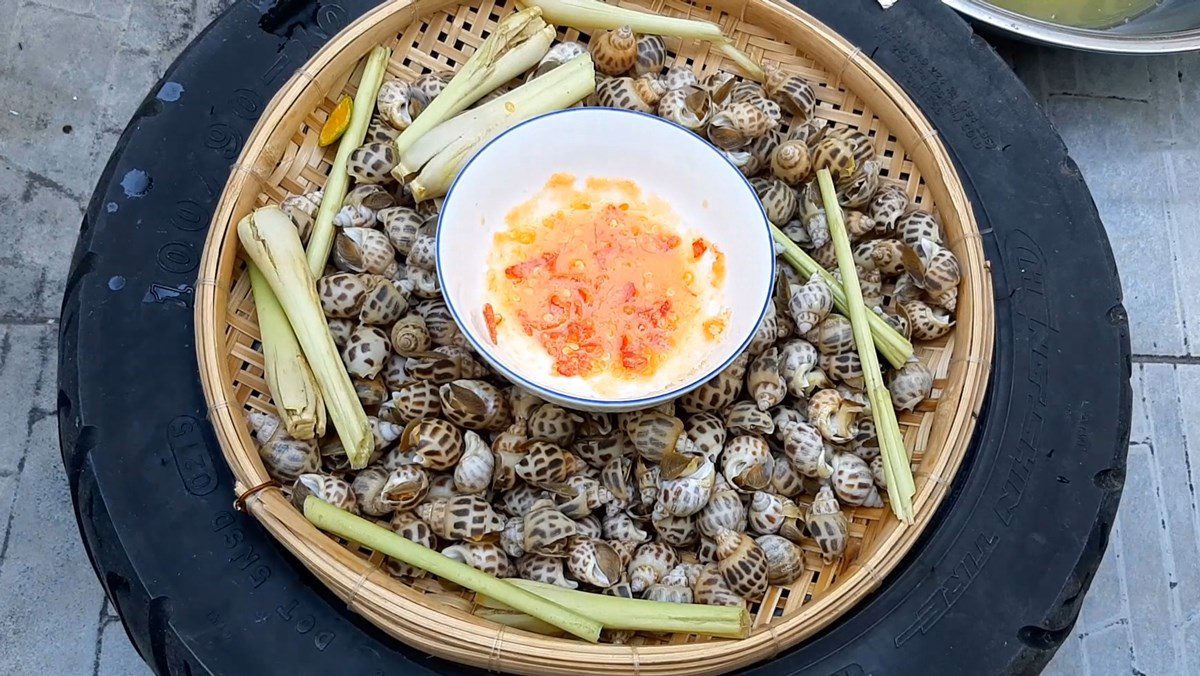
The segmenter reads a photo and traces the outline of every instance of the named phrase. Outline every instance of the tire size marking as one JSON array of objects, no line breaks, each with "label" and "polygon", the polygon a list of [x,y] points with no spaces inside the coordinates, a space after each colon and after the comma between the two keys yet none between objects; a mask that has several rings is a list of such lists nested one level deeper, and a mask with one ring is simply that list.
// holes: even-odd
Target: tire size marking
[{"label": "tire size marking", "polygon": [[[947,560],[957,561],[939,586],[922,603],[913,622],[895,637],[894,644],[898,649],[915,636],[929,632],[965,593],[995,550],[1005,529],[1011,526],[1015,512],[1022,500],[1042,443],[1047,404],[1045,393],[1049,376],[1047,368],[1050,351],[1050,336],[1058,332],[1052,323],[1045,291],[1045,257],[1035,241],[1022,231],[1016,230],[1004,241],[1007,280],[1014,290],[1010,298],[1014,322],[1012,345],[1028,347],[1025,356],[1016,355],[1018,362],[1023,358],[1029,392],[1024,399],[1014,399],[1011,418],[1019,421],[1019,434],[1000,494],[991,507],[998,521],[996,528],[980,531],[972,538],[962,538],[969,548],[960,556],[947,555]],[[1080,419],[1087,420],[1086,407]],[[1016,369],[1020,373],[1023,365],[1017,364]]]},{"label": "tire size marking", "polygon": [[[958,125],[967,141],[977,150],[999,150],[1000,146],[992,137],[976,109],[977,104],[963,96],[956,85],[927,58],[907,43],[914,31],[922,28],[906,23],[902,24],[890,23],[880,27],[874,38],[875,43],[884,46],[894,54],[898,63],[894,66],[907,72],[909,76],[893,78],[906,82],[906,91],[913,99],[922,99],[924,108],[949,112],[950,119]],[[929,31],[936,30],[935,26],[928,26]]]},{"label": "tire size marking", "polygon": [[194,496],[204,496],[212,492],[218,484],[217,474],[207,451],[207,445],[197,420],[190,416],[182,415],[171,420],[167,427],[168,445],[175,460],[176,466],[185,489]]},{"label": "tire size marking", "polygon": [[244,574],[252,587],[258,589],[271,578],[271,568],[260,561],[261,557],[252,544],[246,541],[246,534],[242,528],[235,526],[238,518],[230,511],[223,510],[216,513],[211,522],[212,532],[221,534],[223,545],[229,555],[227,562],[231,567]]}]

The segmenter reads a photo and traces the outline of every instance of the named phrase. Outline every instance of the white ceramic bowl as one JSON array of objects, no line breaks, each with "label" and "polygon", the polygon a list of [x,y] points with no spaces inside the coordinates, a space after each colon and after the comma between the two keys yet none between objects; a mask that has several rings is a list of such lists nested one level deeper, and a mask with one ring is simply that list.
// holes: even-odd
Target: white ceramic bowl
[{"label": "white ceramic bowl", "polygon": [[[713,377],[742,352],[759,326],[770,301],[776,264],[768,222],[756,194],[742,174],[708,142],[682,127],[653,116],[626,110],[590,107],[569,109],[533,118],[496,137],[470,160],[450,189],[442,207],[437,235],[437,269],[448,307],[474,348],[505,377],[550,401],[576,409],[619,411],[649,406],[679,397]],[[580,180],[590,177],[630,179],[646,194],[661,197],[671,205],[685,227],[715,244],[727,256],[723,303],[730,313],[722,337],[675,382],[650,382],[615,399],[582,394],[543,368],[537,368],[503,342],[491,344],[481,310],[487,299],[486,271],[494,235],[506,228],[505,217],[511,209],[533,197],[554,173],[570,173]]]}]

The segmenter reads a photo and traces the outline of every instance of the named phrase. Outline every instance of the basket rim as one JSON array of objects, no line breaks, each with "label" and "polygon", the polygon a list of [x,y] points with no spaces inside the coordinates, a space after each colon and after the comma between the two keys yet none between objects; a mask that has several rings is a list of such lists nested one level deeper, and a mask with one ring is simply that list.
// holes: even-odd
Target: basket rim
[{"label": "basket rim", "polygon": [[[759,661],[810,636],[862,601],[904,559],[944,499],[970,443],[986,392],[993,351],[994,317],[990,278],[974,213],[957,170],[937,131],[903,90],[859,48],[796,6],[776,0],[758,0],[756,10],[792,24],[815,41],[802,50],[841,83],[857,79],[874,87],[894,105],[897,117],[887,125],[899,137],[898,121],[906,125],[914,142],[901,146],[934,192],[939,213],[953,212],[963,228],[962,237],[948,242],[960,257],[964,270],[983,271],[962,279],[972,298],[970,322],[961,321],[964,308],[960,301],[955,350],[970,348],[970,355],[954,355],[950,363],[961,362],[963,388],[948,387],[955,401],[946,423],[957,433],[951,448],[932,473],[919,478],[914,504],[919,506],[917,524],[893,528],[877,547],[884,552],[879,562],[867,565],[855,562],[842,573],[836,591],[812,600],[787,620],[766,626],[756,618],[751,636],[738,640],[637,646],[586,643],[542,636],[494,625],[446,604],[422,602],[419,591],[389,577],[381,582],[370,582],[379,567],[357,556],[307,522],[276,487],[257,491],[246,507],[296,557],[354,609],[397,638],[426,651],[481,666],[539,673],[574,673],[578,665],[628,657],[634,670],[671,669],[660,673],[712,673]],[[291,77],[270,101],[247,139],[218,202],[202,254],[195,311],[197,360],[211,424],[241,491],[259,484],[265,475],[235,399],[223,342],[229,273],[237,259],[226,247],[232,238],[236,254],[236,196],[266,183],[277,161],[260,162],[268,137],[297,102],[317,94],[316,102],[327,97],[338,80],[325,69],[340,59],[353,56],[353,64],[392,30],[380,30],[380,23],[396,16],[409,22],[457,3],[450,0],[394,0],[369,11],[332,38]],[[363,603],[363,587],[379,588],[390,594],[389,605],[423,617],[400,630],[380,622],[381,609]],[[447,630],[464,630],[454,640],[472,645],[474,652],[446,646],[447,633],[432,639],[422,631],[432,612]],[[825,618],[813,627],[781,638],[782,631],[815,614]],[[728,8],[712,2],[735,21],[744,19],[750,5],[741,1]],[[557,659],[553,669],[544,661],[548,650],[570,653],[570,660]],[[840,55],[841,63],[829,63],[817,56],[817,47]],[[333,584],[336,579],[357,580],[349,593]]]}]

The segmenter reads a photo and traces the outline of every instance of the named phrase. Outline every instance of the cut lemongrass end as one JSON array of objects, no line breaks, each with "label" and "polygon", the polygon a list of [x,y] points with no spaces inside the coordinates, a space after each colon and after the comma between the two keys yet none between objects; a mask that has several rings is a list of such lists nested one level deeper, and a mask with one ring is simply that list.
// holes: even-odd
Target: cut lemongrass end
[{"label": "cut lemongrass end", "polygon": [[[598,621],[607,629],[661,633],[691,633],[730,638],[744,638],[749,632],[752,621],[746,608],[714,605],[685,604],[626,598],[567,589],[553,585],[521,579],[511,579],[512,584],[562,605],[573,608]],[[492,601],[503,601],[492,596]],[[496,605],[488,600],[484,604]]]},{"label": "cut lemongrass end", "polygon": [[873,341],[869,319],[877,316],[865,307],[848,234],[831,175],[827,169],[821,169],[816,173],[841,278],[841,285],[863,373],[864,386],[868,394],[888,484],[889,503],[896,516],[904,522],[911,524],[913,520],[912,498],[915,491],[908,457],[898,425],[889,390],[884,383],[877,353]]},{"label": "cut lemongrass end", "polygon": [[355,542],[466,588],[494,599],[515,610],[590,642],[598,642],[601,627],[601,622],[539,595],[453,559],[362,518],[328,504],[312,496],[307,496],[303,506],[304,516],[318,528]]},{"label": "cut lemongrass end", "polygon": [[444,195],[468,160],[488,142],[506,130],[537,115],[569,107],[591,94],[595,87],[595,72],[590,55],[585,53],[475,110],[466,112],[436,127],[410,149],[406,156],[411,166],[423,165],[418,175],[408,183],[415,200],[422,201]]},{"label": "cut lemongrass end", "polygon": [[353,103],[350,122],[339,143],[328,177],[324,186],[322,198],[308,240],[307,258],[309,269],[314,276],[321,275],[331,252],[334,239],[334,218],[342,206],[348,189],[349,179],[347,165],[350,155],[363,144],[375,105],[375,100],[383,81],[390,56],[390,49],[381,46],[374,48],[368,57]]},{"label": "cut lemongrass end", "polygon": [[260,331],[260,338],[264,359],[264,372],[272,400],[289,435],[296,439],[307,440],[324,435],[326,424],[325,405],[315,378],[284,311],[265,278],[253,263],[247,263]]},{"label": "cut lemongrass end", "polygon": [[[402,157],[424,134],[535,65],[549,49],[554,37],[554,29],[542,19],[542,10],[536,7],[528,7],[505,17],[454,76],[446,86],[396,139],[395,146]],[[392,173],[401,181],[406,178],[403,165]]]},{"label": "cut lemongrass end", "polygon": [[374,447],[373,433],[365,412],[332,338],[316,292],[314,277],[309,270],[295,225],[280,208],[271,206],[260,208],[240,221],[237,229],[240,242],[278,300],[313,373],[328,411],[329,420],[333,423],[353,468],[364,468]]},{"label": "cut lemongrass end", "polygon": [[[771,230],[774,240],[781,248],[783,258],[799,273],[806,279],[815,274],[821,274],[833,292],[835,305],[842,314],[846,314],[847,308],[844,292],[838,280],[805,252],[781,230],[772,223]],[[910,342],[899,333],[880,316],[871,311],[868,318],[874,343],[877,349],[894,367],[899,368],[908,362],[913,355],[913,348]]]},{"label": "cut lemongrass end", "polygon": [[627,25],[637,34],[654,35],[692,39],[714,43],[751,78],[761,82],[766,78],[763,69],[746,54],[737,49],[716,23],[701,20],[672,17],[620,7],[597,0],[517,0],[523,6],[540,8],[545,19],[551,23],[583,30],[612,30]]}]

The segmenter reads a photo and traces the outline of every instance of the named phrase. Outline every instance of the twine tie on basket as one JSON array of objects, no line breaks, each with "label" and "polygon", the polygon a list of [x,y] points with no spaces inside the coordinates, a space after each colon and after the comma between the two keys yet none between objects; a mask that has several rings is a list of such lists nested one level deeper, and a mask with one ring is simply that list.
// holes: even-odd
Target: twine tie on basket
[{"label": "twine tie on basket", "polygon": [[769,659],[773,658],[783,651],[784,647],[775,627],[768,621],[765,628],[770,637],[771,647],[771,653]]},{"label": "twine tie on basket", "polygon": [[221,398],[221,399],[209,405],[208,409],[210,414],[217,413],[231,408],[227,399]]},{"label": "twine tie on basket", "polygon": [[939,486],[947,486],[952,482],[940,476],[940,473],[918,473],[917,476],[923,476],[928,480]]},{"label": "twine tie on basket", "polygon": [[260,172],[245,166],[239,162],[231,166],[231,174],[244,176],[252,180],[255,189],[260,188],[265,184],[267,177],[263,176]]},{"label": "twine tie on basket", "polygon": [[350,590],[346,598],[346,604],[348,609],[357,612],[355,605],[359,592],[372,574],[379,571],[378,564],[369,559],[359,572],[359,575]]},{"label": "twine tie on basket", "polygon": [[831,84],[836,89],[841,88],[842,77],[847,66],[856,62],[859,56],[863,54],[861,47],[856,47],[853,51],[848,54],[841,64]]},{"label": "twine tie on basket", "polygon": [[640,655],[637,646],[630,645],[629,647],[632,666],[632,673],[636,676],[640,674]]},{"label": "twine tie on basket", "polygon": [[497,631],[488,656],[487,670],[491,672],[501,672],[500,664],[502,649],[502,645],[506,628],[501,626]]},{"label": "twine tie on basket", "polygon": [[989,368],[991,363],[990,359],[985,359],[974,356],[966,356],[962,357],[956,357],[951,359],[950,364],[952,366],[958,363],[973,364]]},{"label": "twine tie on basket", "polygon": [[862,564],[856,564],[857,567],[865,571],[873,586],[876,586],[882,582],[882,578],[878,574],[875,569],[874,565],[869,562]]},{"label": "twine tie on basket", "polygon": [[[982,241],[983,231],[978,231],[974,232],[968,232],[952,239],[947,238],[946,247],[952,250],[956,249],[961,244],[973,240],[977,240]],[[986,231],[990,233],[990,229]]]},{"label": "twine tie on basket", "polygon": [[244,491],[234,500],[234,507],[238,512],[247,513],[247,501],[259,493],[269,488],[281,488],[280,484],[274,480],[268,480]]},{"label": "twine tie on basket", "polygon": [[939,138],[939,134],[937,130],[931,128],[920,135],[918,139],[919,144],[925,146],[927,150],[932,152],[935,148],[930,147],[930,140]]}]

